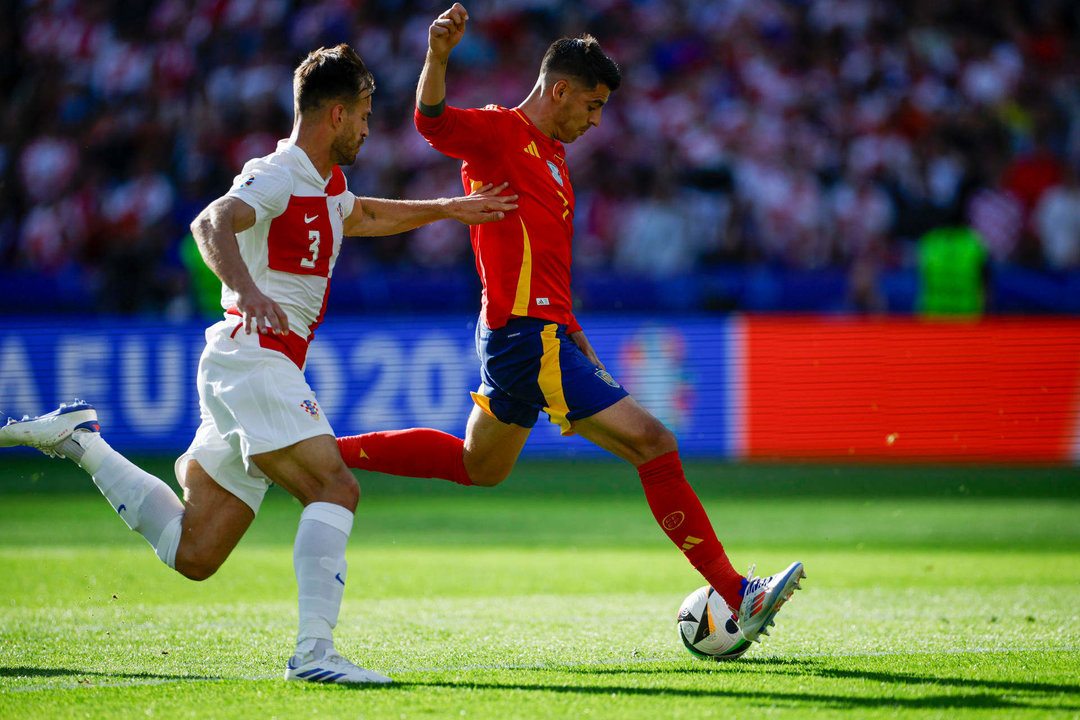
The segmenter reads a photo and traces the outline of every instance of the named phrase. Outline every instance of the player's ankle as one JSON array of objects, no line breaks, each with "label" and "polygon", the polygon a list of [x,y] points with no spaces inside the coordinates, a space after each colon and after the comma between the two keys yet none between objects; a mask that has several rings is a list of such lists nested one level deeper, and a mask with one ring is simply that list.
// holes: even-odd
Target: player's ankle
[{"label": "player's ankle", "polygon": [[298,642],[295,655],[304,662],[308,662],[323,659],[334,650],[333,639],[317,638],[309,638]]},{"label": "player's ankle", "polygon": [[68,437],[63,440],[56,448],[57,452],[64,457],[69,459],[80,465],[86,451],[93,443],[95,439],[100,439],[100,433],[87,430],[77,430]]}]

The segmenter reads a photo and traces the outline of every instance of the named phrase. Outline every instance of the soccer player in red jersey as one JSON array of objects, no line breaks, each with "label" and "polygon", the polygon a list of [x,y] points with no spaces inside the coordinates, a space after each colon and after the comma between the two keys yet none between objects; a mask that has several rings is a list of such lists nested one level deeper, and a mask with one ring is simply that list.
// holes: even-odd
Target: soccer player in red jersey
[{"label": "soccer player in red jersey", "polygon": [[748,640],[757,640],[804,575],[801,562],[769,577],[742,576],[731,565],[698,498],[685,479],[674,434],[630,396],[604,368],[571,311],[570,272],[575,201],[563,145],[574,141],[601,122],[602,110],[621,82],[621,72],[592,36],[560,39],[551,45],[543,59],[538,80],[527,98],[517,108],[460,109],[446,105],[445,75],[450,53],[463,37],[469,14],[458,3],[435,19],[429,30],[429,48],[417,89],[416,127],[434,148],[461,161],[465,190],[507,182],[519,196],[517,208],[500,221],[469,228],[483,289],[482,310],[476,333],[482,380],[463,440],[429,428],[376,433],[337,439],[343,458],[350,467],[413,477],[438,477],[469,485],[495,486],[509,475],[541,409],[567,434],[577,433],[636,467],[653,513],[659,525],[739,617],[740,626]]}]

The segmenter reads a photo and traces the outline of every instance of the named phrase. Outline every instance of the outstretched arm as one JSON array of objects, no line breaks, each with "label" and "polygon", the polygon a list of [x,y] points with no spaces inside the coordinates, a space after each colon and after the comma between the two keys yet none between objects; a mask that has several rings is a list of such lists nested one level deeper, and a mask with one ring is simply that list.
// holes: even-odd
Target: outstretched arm
[{"label": "outstretched arm", "polygon": [[207,206],[191,224],[191,231],[205,262],[223,283],[237,293],[237,308],[243,315],[245,333],[250,334],[253,320],[259,333],[267,332],[269,327],[276,334],[288,334],[288,319],[286,314],[276,302],[259,290],[241,256],[236,234],[253,226],[256,220],[255,209],[238,198],[224,196]]},{"label": "outstretched arm", "polygon": [[426,200],[392,200],[376,198],[356,198],[352,213],[346,218],[343,227],[345,236],[380,236],[396,234],[442,219],[453,219],[469,226],[502,220],[506,213],[519,207],[514,203],[518,195],[501,195],[509,183],[504,183],[498,186],[484,185],[469,195],[463,197]]},{"label": "outstretched arm", "polygon": [[439,117],[445,108],[446,92],[445,78],[448,60],[451,52],[463,37],[468,14],[464,7],[459,3],[455,3],[450,9],[442,13],[429,27],[429,46],[418,84],[416,97],[417,107],[422,114],[429,117]]}]

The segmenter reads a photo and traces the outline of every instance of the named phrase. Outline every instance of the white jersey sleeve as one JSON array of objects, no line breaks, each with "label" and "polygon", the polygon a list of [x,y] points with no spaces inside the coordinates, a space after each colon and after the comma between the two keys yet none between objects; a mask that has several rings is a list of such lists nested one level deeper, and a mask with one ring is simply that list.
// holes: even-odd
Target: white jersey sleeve
[{"label": "white jersey sleeve", "polygon": [[240,174],[235,177],[232,186],[225,196],[240,199],[254,209],[256,214],[256,224],[279,216],[285,211],[293,191],[293,175],[283,165],[267,162],[266,158],[257,158],[247,162]]}]

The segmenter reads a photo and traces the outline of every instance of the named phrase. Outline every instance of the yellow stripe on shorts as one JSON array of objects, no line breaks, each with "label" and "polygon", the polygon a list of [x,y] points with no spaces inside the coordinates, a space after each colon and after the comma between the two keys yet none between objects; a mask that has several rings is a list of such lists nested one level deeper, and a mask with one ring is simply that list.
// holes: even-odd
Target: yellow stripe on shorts
[{"label": "yellow stripe on shorts", "polygon": [[490,398],[475,392],[471,392],[471,397],[476,405],[493,418],[498,419],[490,407]]},{"label": "yellow stripe on shorts", "polygon": [[547,324],[541,332],[543,349],[538,380],[538,384],[548,405],[543,409],[549,414],[550,421],[560,426],[562,435],[574,434],[570,427],[570,422],[566,416],[569,411],[564,394],[561,379],[561,370],[559,353],[560,347],[556,324]]}]

